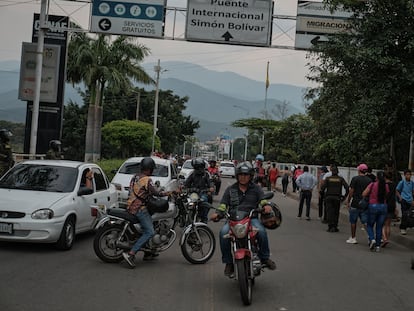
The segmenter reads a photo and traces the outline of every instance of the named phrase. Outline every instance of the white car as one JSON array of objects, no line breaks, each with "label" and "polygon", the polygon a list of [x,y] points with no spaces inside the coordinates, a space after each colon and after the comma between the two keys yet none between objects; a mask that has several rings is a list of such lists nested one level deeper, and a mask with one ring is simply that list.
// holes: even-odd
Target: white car
[{"label": "white car", "polygon": [[219,169],[221,176],[229,176],[234,178],[235,176],[235,166],[233,162],[231,161],[221,161],[220,164]]},{"label": "white car", "polygon": [[[190,176],[193,171],[194,170],[191,162],[193,161],[190,159],[184,162],[179,172],[179,176],[183,176],[184,181],[185,180]],[[207,161],[205,161],[205,163],[206,169],[207,169],[209,165]]]},{"label": "white car", "polygon": [[[126,160],[117,171],[111,182],[115,185],[118,192],[119,203],[121,207],[125,207],[128,199],[130,182],[132,177],[136,174],[140,172],[140,166],[141,160],[145,157],[134,157]],[[155,162],[156,166],[151,177],[152,181],[156,184],[165,189],[165,191],[174,191],[178,189],[177,171],[175,166],[171,160],[156,157],[152,157]]]},{"label": "white car", "polygon": [[[66,250],[72,247],[76,234],[93,230],[97,217],[92,212],[91,206],[98,206],[102,208],[110,208],[118,206],[116,189],[109,181],[100,167],[96,164],[62,160],[29,160],[17,164],[0,179],[0,241],[50,243],[56,243],[57,248]],[[87,188],[84,175],[89,168],[95,173],[92,182],[92,188]]]}]

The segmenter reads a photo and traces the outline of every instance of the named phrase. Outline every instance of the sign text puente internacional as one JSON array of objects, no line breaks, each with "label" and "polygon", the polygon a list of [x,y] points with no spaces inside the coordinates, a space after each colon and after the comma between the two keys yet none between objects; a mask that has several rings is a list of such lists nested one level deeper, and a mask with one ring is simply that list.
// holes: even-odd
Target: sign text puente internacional
[{"label": "sign text puente internacional", "polygon": [[263,46],[270,46],[271,42],[271,30],[273,7],[273,2],[270,0],[242,0],[238,1],[220,0],[189,0],[187,8],[186,39],[190,41],[202,41],[219,43],[236,44]]}]

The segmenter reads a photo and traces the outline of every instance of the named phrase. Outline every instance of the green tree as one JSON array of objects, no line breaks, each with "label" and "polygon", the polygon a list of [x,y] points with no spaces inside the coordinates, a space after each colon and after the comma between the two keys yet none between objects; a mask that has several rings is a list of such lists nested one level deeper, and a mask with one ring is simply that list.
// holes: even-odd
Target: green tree
[{"label": "green tree", "polygon": [[112,93],[117,93],[124,89],[128,89],[132,88],[132,80],[146,84],[153,83],[152,79],[143,69],[139,64],[150,52],[148,48],[141,44],[136,44],[133,39],[123,36],[116,37],[112,42],[110,36],[100,34],[95,40],[84,33],[73,33],[69,45],[68,52],[67,77],[68,81],[74,84],[83,82],[90,96],[89,101],[85,145],[85,161],[95,161],[99,160],[101,151],[101,130],[103,115],[103,100],[106,89],[110,89]]},{"label": "green tree", "polygon": [[62,149],[65,160],[66,159],[83,161],[84,157],[85,140],[87,109],[86,105],[80,106],[76,103],[71,101],[64,106],[63,126],[62,137]]},{"label": "green tree", "polygon": [[[120,153],[121,158],[126,158],[139,155],[147,155],[151,153],[152,145],[152,125],[144,122],[139,122],[128,120],[118,120],[106,123],[102,129],[103,140],[105,141],[108,148],[105,153],[110,155],[111,153],[116,156]],[[158,136],[155,141],[155,146],[159,149],[160,143]]]},{"label": "green tree", "polygon": [[[158,114],[158,129],[157,134],[162,144],[156,148],[164,153],[173,153],[178,145],[181,145],[185,140],[185,136],[193,136],[199,125],[199,121],[193,121],[190,116],[185,116],[183,113],[186,108],[188,97],[181,98],[173,93],[171,90],[160,90],[158,103],[159,107]],[[119,119],[123,119],[136,120],[137,101],[139,101],[139,120],[151,124],[153,123],[155,95],[155,91],[146,92],[144,89],[136,88],[132,91],[122,92],[116,94],[108,93],[104,110],[104,123]],[[136,98],[140,95],[140,99]],[[152,138],[152,134],[149,136]]]},{"label": "green tree", "polygon": [[[372,166],[381,167],[387,158],[394,157],[401,163],[407,161],[409,135],[412,122],[411,112],[413,108],[414,92],[414,17],[413,2],[406,0],[376,0],[364,2],[353,0],[325,0],[334,9],[338,4],[354,11],[355,15],[352,21],[353,28],[348,32],[330,36],[328,43],[317,46],[310,56],[312,60],[310,79],[318,83],[321,87],[313,89],[308,93],[308,97],[314,100],[308,111],[315,123],[319,140],[317,154],[328,154],[330,158],[344,165],[355,165],[359,162],[366,161]],[[395,142],[405,142],[404,151],[396,153]]]}]

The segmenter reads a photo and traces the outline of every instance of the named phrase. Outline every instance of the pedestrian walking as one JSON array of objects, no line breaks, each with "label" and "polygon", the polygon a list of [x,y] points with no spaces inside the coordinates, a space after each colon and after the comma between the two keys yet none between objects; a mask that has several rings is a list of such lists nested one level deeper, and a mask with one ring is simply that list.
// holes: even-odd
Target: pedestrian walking
[{"label": "pedestrian walking", "polygon": [[295,167],[292,173],[292,184],[293,192],[296,192],[298,189],[297,182],[296,182],[298,177],[302,174],[303,174],[303,170],[302,170],[300,165],[296,166],[293,167]]},{"label": "pedestrian walking", "polygon": [[350,188],[346,203],[349,213],[349,220],[351,227],[351,237],[346,240],[347,243],[352,244],[357,244],[356,235],[356,231],[358,219],[360,220],[361,224],[366,227],[367,221],[367,210],[362,208],[359,204],[362,198],[362,193],[371,182],[371,179],[367,175],[368,166],[363,163],[357,166],[358,175],[353,177],[350,184]]},{"label": "pedestrian walking", "polygon": [[282,192],[284,197],[286,197],[287,193],[287,190],[289,182],[290,171],[288,167],[286,166],[285,166],[283,171],[281,172],[282,176],[282,181],[281,179],[282,187]]},{"label": "pedestrian walking", "polygon": [[276,168],[276,163],[272,163],[271,166],[268,171],[269,180],[271,189],[270,190],[274,192],[276,192],[276,183],[279,176],[279,171],[277,167]]},{"label": "pedestrian walking", "polygon": [[[368,213],[367,224],[367,231],[369,238],[369,248],[373,251],[380,252],[383,225],[386,217],[387,211],[386,197],[390,190],[388,186],[385,181],[384,173],[383,171],[379,171],[376,176],[376,181],[369,184],[362,194],[365,197],[369,197]],[[374,224],[375,226],[375,233],[374,230]]]},{"label": "pedestrian walking", "polygon": [[318,193],[320,194],[318,198],[318,216],[322,223],[326,224],[327,222],[326,207],[324,193],[320,193],[322,192],[320,191],[322,186],[323,180],[325,174],[329,172],[326,166],[323,166],[318,168],[319,169],[318,182]]},{"label": "pedestrian walking", "polygon": [[392,171],[393,170],[389,170],[384,173],[385,177],[385,181],[389,188],[389,192],[386,198],[387,212],[382,231],[382,240],[381,247],[385,247],[389,242],[391,231],[391,224],[392,220],[396,217],[396,184],[393,179],[394,179],[394,175]]},{"label": "pedestrian walking", "polygon": [[414,183],[411,179],[412,171],[408,169],[404,171],[404,179],[399,182],[396,188],[396,193],[397,199],[401,206],[401,215],[400,232],[402,235],[406,235],[406,231],[408,226],[408,222],[411,209],[414,207],[413,194],[414,196]]},{"label": "pedestrian walking", "polygon": [[[338,168],[335,166],[331,166],[331,171],[332,175],[326,178],[323,183],[321,189],[321,194],[323,193],[325,196],[326,208],[327,210],[328,232],[339,232],[338,226],[339,216],[340,204],[347,196],[349,192],[349,187],[344,178],[338,175]],[[345,189],[345,195],[342,195],[342,190]]]},{"label": "pedestrian walking", "polygon": [[305,165],[303,169],[303,173],[299,176],[296,181],[298,188],[300,191],[300,196],[298,216],[296,217],[300,218],[302,217],[303,205],[306,200],[306,220],[310,221],[310,208],[312,196],[313,188],[317,185],[317,181],[316,177],[309,173],[309,167]]}]

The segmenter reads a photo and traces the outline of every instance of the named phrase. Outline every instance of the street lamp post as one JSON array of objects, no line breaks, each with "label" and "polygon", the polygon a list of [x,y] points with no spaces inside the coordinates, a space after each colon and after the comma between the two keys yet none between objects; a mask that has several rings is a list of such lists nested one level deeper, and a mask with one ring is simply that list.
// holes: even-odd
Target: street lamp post
[{"label": "street lamp post", "polygon": [[[248,141],[248,137],[249,131],[247,128],[247,131],[245,135],[245,144],[244,157],[244,161],[247,161],[247,155]],[[249,109],[246,108],[238,105],[233,105],[233,107],[238,108],[245,111],[246,112],[246,116],[248,119],[249,115]]]},{"label": "street lamp post", "polygon": [[156,90],[155,94],[154,113],[153,129],[152,148],[152,154],[154,153],[155,149],[155,139],[158,128],[157,130],[158,107],[159,93],[159,77],[161,68],[160,65],[160,61],[158,58],[158,62],[157,66],[154,66],[154,70],[156,73]]}]

